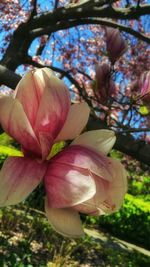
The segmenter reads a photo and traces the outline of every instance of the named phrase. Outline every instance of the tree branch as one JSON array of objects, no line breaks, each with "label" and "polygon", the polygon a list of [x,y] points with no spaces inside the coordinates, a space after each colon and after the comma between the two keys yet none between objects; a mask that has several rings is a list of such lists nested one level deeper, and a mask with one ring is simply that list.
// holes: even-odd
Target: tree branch
[{"label": "tree branch", "polygon": [[55,25],[48,26],[44,28],[41,28],[33,30],[30,33],[32,39],[33,37],[33,39],[44,34],[48,34],[59,30],[62,30],[77,26],[90,24],[90,25],[94,24],[106,26],[114,28],[118,28],[121,32],[122,31],[126,32],[139,39],[149,44],[150,44],[150,38],[144,34],[140,33],[137,31],[133,30],[133,29],[118,23],[116,23],[116,22],[104,19],[100,19],[96,18],[98,19],[80,19],[71,21],[61,22]]},{"label": "tree branch", "polygon": [[[82,4],[76,5],[73,7],[65,7],[54,10],[55,11],[51,13],[43,14],[33,19],[31,25],[31,29],[36,29],[40,27],[47,27],[48,23],[50,25],[55,23],[59,23],[63,21],[73,20],[87,18],[91,17],[96,18],[106,18],[127,20],[132,19],[132,20],[137,19],[138,19],[143,15],[145,15],[150,14],[150,6],[149,4],[145,5],[141,5],[140,7],[132,6],[125,8],[115,8],[110,5],[105,5],[101,7],[98,7],[95,2],[88,1],[85,6],[82,6]],[[87,4],[90,3],[90,5]]]},{"label": "tree branch", "polygon": [[15,73],[4,66],[2,65],[0,65],[0,85],[5,85],[13,89],[15,89],[16,86],[19,81],[20,81],[21,77],[21,76]]}]

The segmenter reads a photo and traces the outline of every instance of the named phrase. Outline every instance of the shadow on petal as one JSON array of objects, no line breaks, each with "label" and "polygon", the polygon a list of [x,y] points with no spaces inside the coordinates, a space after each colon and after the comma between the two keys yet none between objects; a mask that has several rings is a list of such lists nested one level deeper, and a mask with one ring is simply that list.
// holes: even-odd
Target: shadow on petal
[{"label": "shadow on petal", "polygon": [[47,169],[47,164],[45,163],[40,164],[37,161],[30,158],[16,157],[9,157],[5,161],[0,173],[0,188],[1,192],[0,197],[0,206],[14,205],[22,201],[36,188],[43,178]]},{"label": "shadow on petal", "polygon": [[67,208],[62,209],[52,208],[49,207],[47,199],[46,198],[45,205],[45,209],[48,220],[54,229],[59,233],[65,236],[72,238],[78,238],[84,236],[84,231],[83,231],[81,222],[79,214],[75,211],[71,209]]}]

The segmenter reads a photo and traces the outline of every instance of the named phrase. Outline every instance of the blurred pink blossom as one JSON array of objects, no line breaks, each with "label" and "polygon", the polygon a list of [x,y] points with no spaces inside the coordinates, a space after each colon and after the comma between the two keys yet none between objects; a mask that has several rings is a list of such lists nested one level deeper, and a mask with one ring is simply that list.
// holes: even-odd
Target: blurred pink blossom
[{"label": "blurred pink blossom", "polygon": [[127,44],[125,40],[123,38],[119,30],[118,29],[114,29],[109,27],[105,27],[106,45],[106,49],[108,52],[109,57],[111,62],[114,64],[117,59],[119,58],[126,52],[127,48]]},{"label": "blurred pink blossom", "polygon": [[101,101],[103,103],[108,102],[106,101],[110,98],[109,97],[115,94],[115,84],[111,77],[111,69],[109,65],[105,63],[101,65],[99,65],[97,66],[96,71],[96,80],[95,93],[97,96]]},{"label": "blurred pink blossom", "polygon": [[140,89],[141,95],[144,101],[149,102],[150,100],[150,71],[146,71],[142,73],[140,77],[139,83],[139,87]]}]

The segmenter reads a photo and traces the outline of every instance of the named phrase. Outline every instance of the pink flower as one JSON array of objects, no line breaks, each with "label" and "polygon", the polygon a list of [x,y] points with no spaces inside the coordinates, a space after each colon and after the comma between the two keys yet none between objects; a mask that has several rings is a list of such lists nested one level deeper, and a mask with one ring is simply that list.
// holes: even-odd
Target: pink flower
[{"label": "pink flower", "polygon": [[115,89],[115,84],[111,77],[111,71],[110,66],[104,63],[105,64],[99,65],[97,66],[96,71],[96,84],[95,93],[97,96],[101,101],[103,103],[107,102],[107,101],[111,95],[115,94],[116,88]]},{"label": "pink flower", "polygon": [[[46,192],[46,212],[48,219],[56,231],[64,235],[72,237],[80,237],[83,233],[82,226],[78,212],[97,215],[113,212],[121,206],[127,188],[126,181],[126,174],[124,168],[119,162],[106,157],[106,155],[112,147],[115,141],[115,136],[113,132],[108,130],[100,130],[83,133],[79,136],[87,121],[89,114],[89,109],[86,103],[71,105],[68,91],[64,84],[49,70],[45,68],[37,71],[27,73],[20,82],[15,91],[14,97],[4,97],[0,99],[0,121],[5,131],[21,143],[24,157],[10,157],[5,161],[0,174],[0,206],[3,206],[16,204],[25,199],[43,179]],[[56,141],[76,138],[69,146],[48,161],[48,156],[52,146]]]},{"label": "pink flower", "polygon": [[139,84],[140,91],[144,101],[147,102],[149,102],[150,100],[150,71],[145,71],[145,73],[144,71],[140,77]]},{"label": "pink flower", "polygon": [[127,44],[120,33],[121,32],[117,29],[114,29],[109,27],[105,27],[106,44],[106,48],[108,52],[110,60],[113,64],[114,64],[117,59],[119,58],[126,52],[127,48]]},{"label": "pink flower", "polygon": [[[32,155],[32,157],[46,159],[53,144],[61,140],[73,139],[79,134],[87,122],[89,114],[89,109],[86,103],[77,104],[71,106],[69,91],[63,82],[55,76],[53,72],[46,68],[28,72],[21,80],[17,86],[13,97],[5,97],[0,99],[0,121],[2,126],[6,133],[7,133],[15,139],[21,144],[24,155]],[[72,127],[70,127],[70,122],[72,123]]]}]

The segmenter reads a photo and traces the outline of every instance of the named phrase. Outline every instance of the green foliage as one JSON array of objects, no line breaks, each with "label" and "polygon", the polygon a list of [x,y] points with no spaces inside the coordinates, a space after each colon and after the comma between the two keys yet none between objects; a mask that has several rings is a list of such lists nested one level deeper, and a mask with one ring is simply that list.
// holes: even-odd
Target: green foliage
[{"label": "green foliage", "polygon": [[0,266],[3,267],[32,267],[36,266],[45,267],[77,267],[81,265],[85,266],[118,267],[149,267],[150,261],[149,257],[142,254],[136,251],[131,251],[124,247],[112,242],[111,236],[108,235],[107,240],[101,240],[87,235],[83,238],[72,240],[63,237],[52,230],[43,213],[33,209],[28,209],[23,205],[19,205],[15,208],[5,208],[0,211],[0,242],[1,246],[0,255]]},{"label": "green foliage", "polygon": [[11,146],[13,144],[13,140],[10,136],[5,133],[1,133],[3,134],[0,134],[0,145],[7,146]]},{"label": "green foliage", "polygon": [[150,177],[148,176],[142,176],[141,175],[140,180],[132,179],[129,180],[128,185],[128,192],[133,195],[145,195],[144,197],[149,194],[150,194]]},{"label": "green foliage", "polygon": [[0,135],[0,168],[1,168],[3,164],[5,159],[9,156],[22,156],[22,152],[17,149],[17,145],[13,142],[15,141],[5,133],[1,134]]},{"label": "green foliage", "polygon": [[65,144],[65,142],[63,141],[56,143],[53,145],[49,155],[48,158],[49,159],[53,157],[64,148]]},{"label": "green foliage", "polygon": [[123,207],[117,212],[113,214],[105,216],[95,217],[94,218],[89,216],[86,217],[86,223],[94,224],[103,227],[113,234],[124,239],[140,245],[146,248],[150,248],[150,202],[147,202],[139,198],[137,198],[131,195],[127,194],[124,203]]},{"label": "green foliage", "polygon": [[124,155],[124,154],[116,150],[112,149],[110,153],[110,156],[115,159],[119,159],[119,160],[123,159]]},{"label": "green foliage", "polygon": [[145,105],[141,106],[139,109],[139,113],[144,116],[147,116],[149,113],[149,107]]}]

